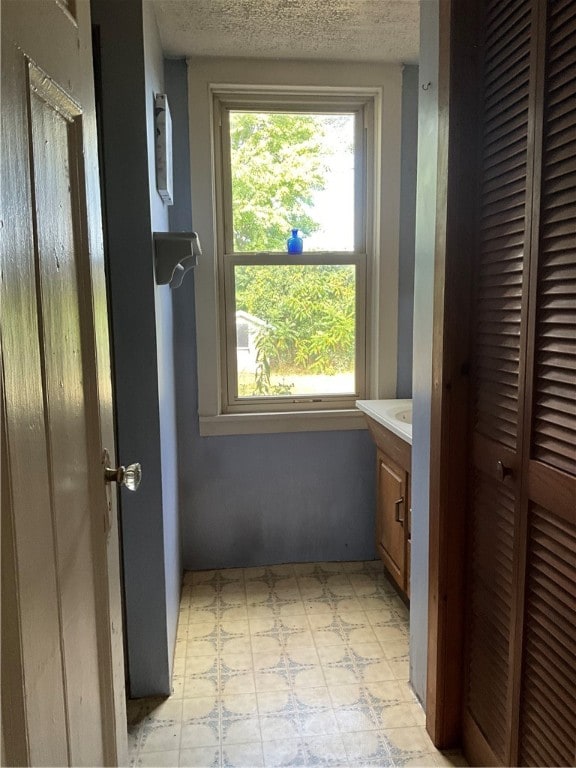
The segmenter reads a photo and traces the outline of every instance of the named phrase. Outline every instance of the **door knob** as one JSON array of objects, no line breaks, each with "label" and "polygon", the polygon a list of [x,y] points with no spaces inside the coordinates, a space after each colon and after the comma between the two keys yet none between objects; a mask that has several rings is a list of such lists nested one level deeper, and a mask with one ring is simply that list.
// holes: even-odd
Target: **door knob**
[{"label": "door knob", "polygon": [[110,461],[108,452],[104,450],[103,464],[104,462],[104,474],[106,482],[115,482],[131,491],[136,491],[140,484],[142,476],[142,471],[140,463],[134,463],[127,466],[120,466],[117,468],[111,468],[109,465]]},{"label": "door knob", "polygon": [[512,469],[504,464],[500,459],[496,463],[496,473],[499,481],[504,482],[505,478],[512,475]]}]

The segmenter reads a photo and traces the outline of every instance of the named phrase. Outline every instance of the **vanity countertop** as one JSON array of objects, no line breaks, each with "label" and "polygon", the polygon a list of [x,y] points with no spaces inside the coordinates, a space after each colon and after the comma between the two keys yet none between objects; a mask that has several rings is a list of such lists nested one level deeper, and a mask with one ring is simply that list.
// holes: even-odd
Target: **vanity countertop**
[{"label": "vanity countertop", "polygon": [[412,445],[412,399],[383,399],[381,400],[356,400],[356,407],[409,444]]}]

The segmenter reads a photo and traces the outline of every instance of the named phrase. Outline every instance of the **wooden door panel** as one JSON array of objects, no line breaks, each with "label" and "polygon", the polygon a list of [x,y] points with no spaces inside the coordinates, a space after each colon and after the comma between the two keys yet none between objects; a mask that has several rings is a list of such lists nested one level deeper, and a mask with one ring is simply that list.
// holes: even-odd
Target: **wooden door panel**
[{"label": "wooden door panel", "polygon": [[523,262],[526,225],[527,164],[531,17],[530,2],[521,0],[504,5],[494,0],[486,3],[486,49],[483,77],[483,105],[482,170],[478,235],[479,242],[476,269],[474,386],[473,431],[512,450],[516,448],[518,425],[518,396],[520,353],[520,329],[522,318]]},{"label": "wooden door panel", "polygon": [[540,234],[538,248],[538,275],[534,362],[535,374],[531,457],[576,477],[576,137],[576,9],[557,3],[550,3],[547,40],[546,92],[544,110],[544,133],[540,209]]},{"label": "wooden door panel", "polygon": [[480,167],[472,332],[471,421],[471,460],[468,529],[468,634],[466,646],[463,728],[465,744],[471,759],[481,764],[508,764],[511,748],[511,673],[514,657],[515,550],[518,532],[519,497],[518,451],[521,438],[522,406],[520,399],[524,361],[523,344],[526,322],[525,288],[526,284],[525,251],[529,233],[529,121],[531,116],[532,16],[531,0],[514,0],[505,4],[497,0],[486,0],[482,86]]},{"label": "wooden door panel", "polygon": [[[126,761],[126,730],[117,527],[114,498],[108,508],[101,460],[103,444],[114,454],[107,319],[99,193],[89,3],[2,0],[1,222],[2,358],[5,460],[2,475],[2,534],[3,555],[2,592],[2,673],[10,665],[10,682],[21,687],[12,698],[22,710],[5,742],[7,762],[37,765],[113,765]],[[5,648],[19,650],[7,659]]]},{"label": "wooden door panel", "polygon": [[507,713],[509,690],[509,650],[511,635],[511,612],[512,608],[515,492],[502,483],[496,483],[482,472],[476,471],[473,482],[473,494],[474,514],[469,535],[470,570],[469,575],[469,627],[466,702],[469,714],[499,760],[505,762],[508,735],[507,726]]},{"label": "wooden door panel", "polygon": [[530,460],[528,470],[528,486],[527,490],[529,499],[534,503],[547,509],[554,509],[555,513],[567,519],[572,519],[576,508],[576,482],[574,477],[539,462]]},{"label": "wooden door panel", "polygon": [[529,516],[524,644],[524,660],[520,723],[519,765],[572,765],[576,752],[576,610],[576,508],[568,521],[540,507],[532,506]]},{"label": "wooden door panel", "polygon": [[378,450],[378,510],[377,543],[385,564],[402,590],[405,590],[405,567],[406,537],[404,524],[397,519],[403,520],[406,516],[406,506],[408,501],[406,497],[406,472]]},{"label": "wooden door panel", "polygon": [[[7,473],[3,473],[2,481],[9,506],[2,506],[2,531],[12,534],[10,558],[15,568],[2,579],[3,647],[13,645],[14,639],[5,640],[6,628],[16,622],[20,608],[19,653],[12,661],[10,673],[19,678],[26,715],[41,726],[15,738],[25,746],[27,762],[40,765],[67,765],[68,759],[64,682],[59,640],[58,576],[54,556],[55,539],[50,511],[52,502],[49,478],[41,359],[37,285],[33,255],[35,246],[31,212],[33,207],[29,155],[25,141],[28,134],[27,61],[21,51],[2,44],[2,73],[6,78],[2,84],[2,136],[1,171],[3,192],[10,188],[14,193],[7,199],[3,195],[2,266],[2,360],[7,458]],[[28,681],[24,673],[25,668],[35,669],[33,680]],[[10,615],[5,612],[10,602],[17,613]],[[18,592],[12,589],[17,568]],[[46,717],[45,702],[50,702],[50,717]],[[4,106],[9,100],[12,106],[9,115]],[[33,684],[33,694],[26,689],[29,682]],[[12,745],[7,742],[8,756]],[[2,539],[3,548],[10,545]],[[18,221],[21,226],[9,226]]]},{"label": "wooden door panel", "polygon": [[102,530],[102,518],[92,519],[89,492],[87,443],[87,418],[83,382],[81,328],[77,289],[78,283],[76,256],[83,249],[77,235],[85,228],[82,220],[84,206],[77,205],[84,195],[81,185],[82,145],[81,110],[64,92],[33,64],[29,63],[29,102],[30,154],[34,196],[33,221],[36,234],[36,265],[42,335],[43,387],[45,399],[50,485],[52,489],[52,510],[61,625],[60,629],[65,677],[70,754],[73,764],[92,755],[94,765],[103,760],[102,716],[98,664],[96,588],[93,565],[96,525]]},{"label": "wooden door panel", "polygon": [[527,392],[531,430],[527,444],[524,498],[524,509],[527,517],[525,594],[522,632],[523,654],[520,676],[520,701],[518,762],[522,765],[573,765],[576,758],[576,587],[576,6],[556,1],[547,4],[544,68],[540,192],[538,200],[539,219],[534,251],[535,274],[531,294],[531,323],[534,341],[528,345],[534,375]]}]

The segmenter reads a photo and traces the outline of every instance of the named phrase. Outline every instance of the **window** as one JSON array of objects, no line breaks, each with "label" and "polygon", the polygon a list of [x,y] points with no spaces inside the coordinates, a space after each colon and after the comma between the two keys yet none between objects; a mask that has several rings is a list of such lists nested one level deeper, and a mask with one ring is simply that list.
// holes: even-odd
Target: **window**
[{"label": "window", "polygon": [[[366,182],[367,126],[372,114],[371,101],[365,97],[340,99],[330,96],[239,94],[215,94],[214,110],[217,156],[218,242],[217,247],[223,334],[221,339],[222,379],[222,410],[226,413],[282,412],[352,408],[356,399],[365,393],[366,225]],[[304,241],[303,253],[287,253],[287,241],[292,232]]]},{"label": "window", "polygon": [[[200,433],[204,435],[365,428],[364,418],[353,406],[358,397],[391,397],[395,396],[401,96],[401,69],[394,66],[299,62],[258,62],[196,59],[188,61],[193,225],[200,232],[204,254],[195,271]],[[303,253],[287,253],[286,241],[294,228],[304,240]]]},{"label": "window", "polygon": [[237,343],[237,350],[249,350],[249,327],[248,322],[238,317],[238,312],[236,315]]}]

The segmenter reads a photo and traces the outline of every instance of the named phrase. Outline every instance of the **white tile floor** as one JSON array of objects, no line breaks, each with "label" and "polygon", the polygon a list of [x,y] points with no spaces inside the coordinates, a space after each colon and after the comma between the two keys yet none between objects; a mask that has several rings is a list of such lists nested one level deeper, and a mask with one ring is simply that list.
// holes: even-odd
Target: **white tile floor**
[{"label": "white tile floor", "polygon": [[247,766],[429,766],[465,764],[458,754],[436,752],[425,730],[423,712],[408,683],[408,613],[377,561],[354,563],[317,563],[186,573],[181,603],[172,695],[167,699],[145,699],[128,702],[129,737],[131,766]]}]

